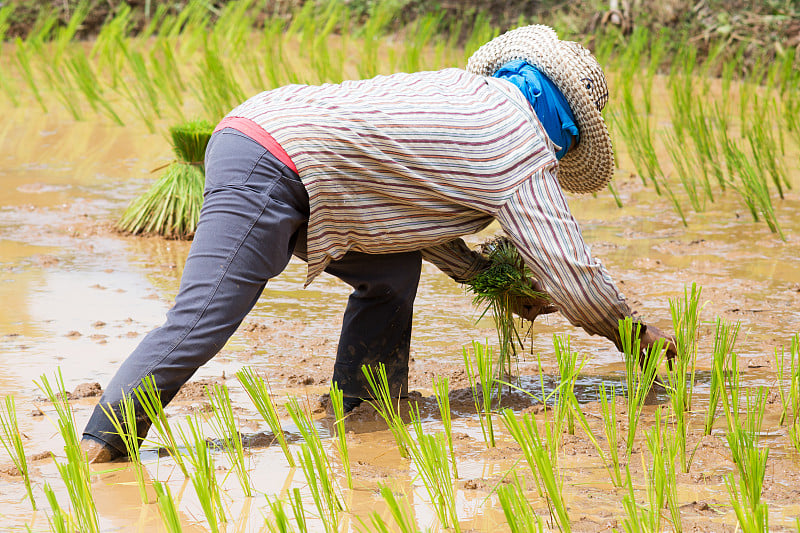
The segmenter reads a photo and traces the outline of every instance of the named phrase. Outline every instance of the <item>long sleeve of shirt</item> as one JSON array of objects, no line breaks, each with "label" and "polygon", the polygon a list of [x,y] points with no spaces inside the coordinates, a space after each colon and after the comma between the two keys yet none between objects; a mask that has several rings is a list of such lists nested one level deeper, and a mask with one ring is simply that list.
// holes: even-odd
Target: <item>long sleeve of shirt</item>
[{"label": "long sleeve of shirt", "polygon": [[540,281],[561,313],[574,325],[581,327],[591,334],[598,334],[617,342],[618,336],[618,320],[633,315],[623,296],[618,291],[605,268],[591,253],[582,236],[579,226],[570,211],[556,178],[550,170],[546,168],[521,184],[497,214],[497,219],[508,236],[515,244],[536,278]]},{"label": "long sleeve of shirt", "polygon": [[456,281],[462,283],[474,277],[488,266],[488,261],[478,252],[471,249],[461,238],[421,250],[423,259],[433,264],[443,272]]}]

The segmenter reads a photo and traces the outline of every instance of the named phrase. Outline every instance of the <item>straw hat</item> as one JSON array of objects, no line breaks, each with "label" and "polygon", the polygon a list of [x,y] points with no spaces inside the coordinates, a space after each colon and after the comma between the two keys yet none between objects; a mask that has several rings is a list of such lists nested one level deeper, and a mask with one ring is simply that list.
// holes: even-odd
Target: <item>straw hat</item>
[{"label": "straw hat", "polygon": [[553,29],[543,25],[532,25],[508,31],[480,47],[468,60],[467,71],[479,75],[490,76],[505,63],[517,59],[525,60],[546,75],[563,93],[576,119],[579,132],[579,143],[569,151],[559,162],[558,179],[562,188],[569,192],[580,193],[596,192],[606,186],[613,176],[614,159],[610,136],[601,112],[608,99],[608,89],[603,71],[591,52],[578,43],[570,41],[561,41]]}]

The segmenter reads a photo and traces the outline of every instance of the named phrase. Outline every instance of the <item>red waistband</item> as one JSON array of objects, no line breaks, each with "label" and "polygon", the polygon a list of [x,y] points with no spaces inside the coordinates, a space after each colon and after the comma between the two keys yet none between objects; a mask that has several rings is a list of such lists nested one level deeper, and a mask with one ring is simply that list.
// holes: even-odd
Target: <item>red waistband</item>
[{"label": "red waistband", "polygon": [[288,154],[275,139],[258,124],[250,119],[241,117],[235,117],[227,116],[215,127],[214,133],[225,128],[232,128],[248,136],[260,144],[265,148],[280,161],[297,174],[297,169]]}]

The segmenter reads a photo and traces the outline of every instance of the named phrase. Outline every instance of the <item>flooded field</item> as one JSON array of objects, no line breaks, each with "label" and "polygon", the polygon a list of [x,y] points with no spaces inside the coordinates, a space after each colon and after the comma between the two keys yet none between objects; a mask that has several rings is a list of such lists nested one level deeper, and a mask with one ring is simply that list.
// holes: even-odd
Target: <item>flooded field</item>
[{"label": "flooded field", "polygon": [[[35,383],[61,371],[80,432],[93,407],[117,367],[148,331],[160,324],[175,295],[190,243],[119,235],[111,227],[130,200],[150,186],[154,170],[172,159],[166,137],[133,120],[123,127],[101,120],[76,121],[60,108],[44,114],[31,98],[4,111],[0,128],[0,397],[13,395],[38,509],[32,512],[21,477],[3,452],[0,456],[0,528],[6,531],[50,531],[53,527],[44,488],[48,484],[65,510],[69,500],[56,463],[65,459],[54,408]],[[784,154],[791,188],[774,205],[785,242],[762,223],[754,223],[742,201],[729,191],[684,225],[667,200],[642,184],[624,147],[619,142],[620,159],[615,184],[623,209],[609,192],[568,199],[585,237],[637,311],[658,327],[672,332],[669,304],[694,283],[702,287],[696,383],[687,442],[696,451],[688,473],[677,472],[675,483],[681,526],[663,519],[664,530],[733,531],[738,527],[725,479],[736,471],[726,439],[725,416],[720,412],[710,436],[702,432],[709,394],[716,317],[742,324],[736,345],[742,389],[769,388],[759,446],[769,450],[762,499],[768,506],[770,531],[800,529],[800,454],[780,416],[778,361],[800,329],[800,176],[797,145]],[[294,396],[312,414],[333,469],[343,509],[339,514],[339,531],[375,531],[372,512],[393,524],[391,512],[379,490],[385,484],[411,512],[418,530],[444,531],[415,463],[401,455],[385,422],[366,404],[345,421],[354,487],[348,489],[331,416],[321,399],[328,392],[342,315],[349,291],[344,284],[325,274],[304,290],[305,264],[294,259],[287,270],[268,285],[258,304],[222,352],[198,372],[167,409],[173,424],[185,427],[186,415],[196,414],[206,437],[215,436],[204,420],[210,409],[203,385],[227,384],[246,447],[245,460],[255,496],[245,497],[223,451],[213,451],[226,521],[219,526],[222,531],[267,531],[275,521],[274,501],[300,491],[310,532],[326,530],[302,470],[291,466],[234,374],[246,366],[267,377],[279,405]],[[495,411],[496,447],[485,444],[461,354],[473,342],[498,342],[491,317],[481,318],[465,289],[425,263],[415,307],[410,387],[427,433],[443,430],[432,384],[434,376],[449,377],[457,474],[454,497],[460,531],[495,531],[509,528],[496,489],[509,484],[514,474],[527,481],[527,498],[548,529],[556,528],[519,445]],[[565,333],[586,361],[574,389],[589,427],[606,449],[598,385],[615,386],[620,424],[625,426],[625,362],[609,341],[579,331],[556,314],[538,319],[519,365],[520,385],[535,395],[552,392],[560,383],[552,335]],[[573,531],[608,531],[625,529],[627,488],[615,486],[584,428],[576,427],[574,435],[564,433],[556,453],[565,506]],[[92,467],[92,489],[101,531],[166,531],[150,483],[147,504],[142,504],[131,464],[123,461]],[[208,531],[209,525],[194,486],[156,445],[148,442],[142,453],[147,479],[164,482],[172,491],[184,531]],[[662,390],[649,396],[628,466],[634,500],[646,510],[650,456],[644,431],[653,427],[657,409],[670,401]],[[501,401],[520,416],[526,412],[542,423],[545,418],[538,400],[520,393],[506,393]],[[303,438],[284,408],[279,409],[291,450],[298,454]],[[653,102],[668,100],[663,83],[655,83]],[[498,229],[494,227],[467,240],[475,246]]]}]

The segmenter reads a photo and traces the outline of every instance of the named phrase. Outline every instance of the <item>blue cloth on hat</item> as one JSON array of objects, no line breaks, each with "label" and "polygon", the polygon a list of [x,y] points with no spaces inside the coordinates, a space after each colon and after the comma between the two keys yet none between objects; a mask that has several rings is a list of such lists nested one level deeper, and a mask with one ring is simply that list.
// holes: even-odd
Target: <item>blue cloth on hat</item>
[{"label": "blue cloth on hat", "polygon": [[570,147],[574,137],[577,144],[579,133],[575,118],[567,101],[562,93],[549,78],[532,65],[522,60],[514,60],[505,64],[494,73],[493,77],[507,80],[519,88],[534,110],[551,140],[561,148],[556,154],[557,159],[561,159]]}]

